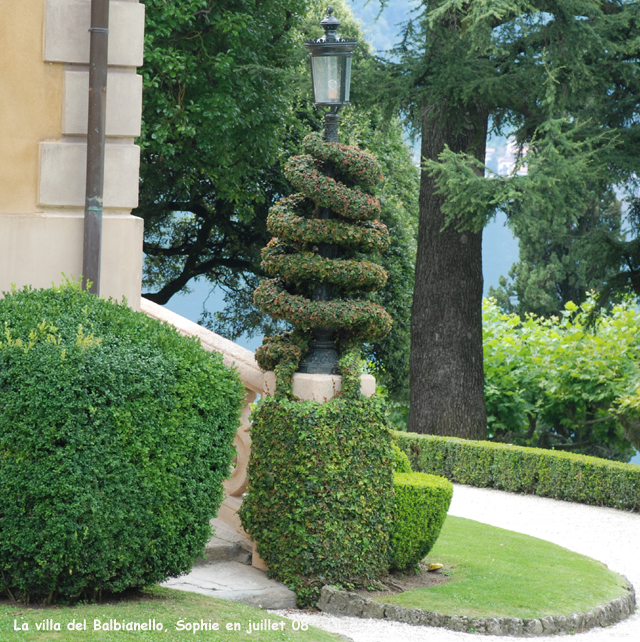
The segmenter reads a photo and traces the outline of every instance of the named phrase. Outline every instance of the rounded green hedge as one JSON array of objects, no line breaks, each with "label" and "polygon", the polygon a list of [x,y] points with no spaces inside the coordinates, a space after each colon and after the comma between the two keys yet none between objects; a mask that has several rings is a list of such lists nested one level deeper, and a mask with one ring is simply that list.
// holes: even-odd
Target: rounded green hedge
[{"label": "rounded green hedge", "polygon": [[58,289],[13,291],[0,300],[0,593],[19,599],[73,600],[98,598],[101,592],[120,592],[131,587],[142,587],[188,571],[210,536],[209,519],[216,514],[222,498],[222,482],[229,472],[243,392],[238,376],[224,367],[221,356],[203,351],[196,341],[182,337],[175,330],[117,303],[101,300],[70,285]]},{"label": "rounded green hedge", "polygon": [[453,485],[444,478],[422,473],[394,473],[395,495],[395,507],[393,524],[390,539],[390,560],[391,570],[413,572],[417,570],[419,562],[426,556],[436,542],[447,514],[453,493]]},{"label": "rounded green hedge", "polygon": [[280,396],[264,399],[252,415],[252,449],[249,467],[249,489],[241,509],[242,522],[273,576],[295,589],[300,606],[315,605],[323,584],[367,586],[388,570],[388,543],[393,504],[392,453],[384,403],[378,397],[364,398],[359,393],[354,395],[336,397],[323,404]]}]

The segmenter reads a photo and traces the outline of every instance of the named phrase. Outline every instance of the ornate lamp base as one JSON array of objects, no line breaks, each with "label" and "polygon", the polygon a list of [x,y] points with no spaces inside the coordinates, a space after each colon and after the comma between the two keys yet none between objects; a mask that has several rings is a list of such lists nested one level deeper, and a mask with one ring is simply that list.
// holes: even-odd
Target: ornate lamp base
[{"label": "ornate lamp base", "polygon": [[308,374],[339,374],[338,361],[338,355],[333,338],[334,334],[334,329],[325,327],[318,327],[313,330],[313,339],[311,343],[311,351],[301,363],[298,372]]}]

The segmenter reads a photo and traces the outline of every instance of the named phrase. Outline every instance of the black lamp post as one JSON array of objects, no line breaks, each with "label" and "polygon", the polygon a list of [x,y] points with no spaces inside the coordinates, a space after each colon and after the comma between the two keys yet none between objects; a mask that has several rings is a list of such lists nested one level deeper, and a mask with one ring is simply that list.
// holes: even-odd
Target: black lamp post
[{"label": "black lamp post", "polygon": [[320,23],[326,32],[321,38],[313,40],[307,40],[305,44],[310,56],[314,96],[314,101],[317,106],[327,108],[325,112],[325,139],[330,142],[338,142],[338,112],[344,106],[349,104],[351,73],[352,54],[357,43],[357,39],[343,39],[339,37],[337,31],[340,23],[333,14],[333,9],[330,5],[327,9],[327,15]]},{"label": "black lamp post", "polygon": [[[310,57],[315,105],[325,110],[325,140],[329,142],[338,142],[338,132],[339,110],[344,106],[349,104],[352,54],[357,43],[357,39],[341,39],[337,32],[340,22],[333,15],[333,9],[330,5],[327,9],[327,16],[320,22],[326,32],[321,38],[304,42]],[[335,346],[335,328],[321,326],[313,328],[313,336],[310,352],[300,365],[299,372],[310,374],[339,374],[338,361],[338,353]],[[327,301],[333,299],[333,287],[327,283],[322,283],[314,288],[313,299],[317,301]],[[334,259],[338,257],[338,248],[330,244],[321,244],[317,251],[325,258]],[[328,219],[333,218],[333,212],[327,208],[322,208],[319,218]],[[326,164],[325,173],[333,178],[333,169]]]}]

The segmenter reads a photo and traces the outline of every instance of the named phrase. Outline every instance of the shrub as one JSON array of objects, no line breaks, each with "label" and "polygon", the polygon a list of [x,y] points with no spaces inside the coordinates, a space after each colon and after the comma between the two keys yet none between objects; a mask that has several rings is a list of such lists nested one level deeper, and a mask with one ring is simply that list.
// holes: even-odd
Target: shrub
[{"label": "shrub", "polygon": [[394,443],[392,443],[392,447],[394,460],[394,472],[399,473],[411,473],[412,471],[411,465],[408,456]]},{"label": "shrub", "polygon": [[639,379],[640,315],[636,309],[625,304],[618,304],[599,318],[595,329],[588,326],[594,303],[590,301],[579,307],[569,302],[560,318],[553,317],[546,319],[530,315],[523,319],[514,314],[504,314],[499,311],[493,299],[485,299],[483,307],[483,334],[486,408],[489,431],[496,441],[513,443],[519,446],[566,449],[582,454],[627,462],[634,452],[629,439],[640,449],[640,438],[633,429],[639,415],[632,402]]},{"label": "shrub", "polygon": [[[266,337],[255,358],[263,369],[275,371],[281,388],[288,385],[289,373],[294,372],[308,348],[312,328],[330,327],[343,348],[383,339],[389,334],[393,323],[390,315],[378,304],[371,300],[369,294],[383,287],[387,280],[387,272],[375,262],[362,260],[362,255],[382,251],[390,245],[388,228],[375,219],[381,215],[381,202],[366,191],[382,180],[381,168],[374,156],[356,147],[325,141],[318,133],[309,135],[303,140],[304,155],[289,158],[284,173],[299,193],[281,200],[270,209],[267,224],[273,237],[262,253],[261,267],[270,278],[263,281],[254,292],[254,303],[276,320],[285,320],[294,327],[294,332]],[[332,300],[318,300],[313,296],[314,288],[322,283],[331,285]],[[320,250],[328,243],[339,251],[339,258],[327,258]],[[321,220],[316,218],[319,208],[332,208],[331,218]],[[324,174],[330,166],[337,174],[338,179]]]},{"label": "shrub", "polygon": [[229,472],[243,391],[238,377],[223,366],[221,356],[203,351],[196,341],[182,337],[175,330],[121,305],[105,301],[69,285],[59,289],[13,291],[0,300],[0,488],[0,591],[21,599],[75,600],[147,585],[187,572],[210,536],[209,519],[215,515],[222,498],[221,482]]},{"label": "shrub", "polygon": [[482,487],[491,487],[513,492],[534,494],[576,502],[640,511],[640,466],[569,453],[481,441],[477,441],[393,431],[393,439],[409,457],[414,470],[443,476],[454,482]]},{"label": "shrub", "polygon": [[272,576],[296,590],[300,606],[314,605],[324,584],[365,585],[386,572],[390,523],[393,503],[392,454],[383,401],[376,397],[336,397],[322,404],[280,396],[262,400],[252,416],[252,450],[249,468],[249,489],[241,510],[242,524],[254,541]]},{"label": "shrub", "polygon": [[394,473],[395,493],[395,505],[394,518],[390,541],[390,565],[392,570],[416,572],[420,561],[426,556],[436,542],[447,514],[453,493],[453,485],[444,478],[422,473]]}]

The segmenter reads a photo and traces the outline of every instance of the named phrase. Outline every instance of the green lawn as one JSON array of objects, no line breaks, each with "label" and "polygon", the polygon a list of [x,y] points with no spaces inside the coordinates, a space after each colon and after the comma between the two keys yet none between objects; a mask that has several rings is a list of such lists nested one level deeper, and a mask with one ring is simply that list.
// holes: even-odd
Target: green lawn
[{"label": "green lawn", "polygon": [[[610,571],[601,563],[545,541],[450,515],[427,561],[443,563],[451,576],[450,581],[437,587],[413,590],[380,600],[408,607],[469,616],[530,618],[586,611],[623,594],[624,586],[622,577]],[[336,636],[316,629],[295,630],[293,621],[273,616],[259,609],[202,596],[158,587],[141,593],[140,598],[100,605],[82,605],[44,609],[5,605],[0,608],[0,642],[81,642],[94,640],[104,642],[181,642],[185,641],[246,642],[258,639],[262,642],[335,642]],[[94,630],[95,620],[103,624],[112,620],[128,623],[157,622],[155,631]],[[48,621],[59,624],[61,631],[39,631],[36,625]],[[218,624],[218,630],[193,631],[193,623]],[[68,630],[67,625],[74,621],[86,624],[86,630]],[[264,626],[268,621],[273,625],[284,621],[284,630],[265,630]],[[264,627],[247,633],[250,622]],[[15,622],[19,628],[26,623],[29,630],[14,630]],[[158,623],[162,623],[162,631],[157,630]]]},{"label": "green lawn", "polygon": [[413,590],[378,600],[408,607],[467,616],[536,618],[551,615],[567,615],[577,612],[585,612],[625,593],[622,577],[606,568],[602,563],[542,540],[458,517],[448,516],[438,540],[427,560],[444,564],[451,574],[451,580],[439,586]]},{"label": "green lawn", "polygon": [[[271,615],[260,609],[194,594],[171,590],[158,587],[144,592],[140,599],[101,605],[81,605],[48,609],[5,606],[0,608],[0,641],[5,642],[83,642],[87,641],[114,642],[181,642],[185,641],[246,642],[258,640],[266,642],[336,642],[336,636],[317,629],[295,630],[293,621]],[[102,625],[111,619],[119,621],[145,623],[151,620],[163,625],[162,631],[115,631],[93,630],[96,618]],[[274,624],[284,622],[284,630],[263,630],[247,633],[249,623],[266,624],[267,620]],[[209,624],[217,623],[220,629],[194,632],[185,625],[202,622]],[[48,620],[60,624],[61,631],[38,631],[35,626]],[[82,623],[86,620],[86,630],[69,631],[67,627],[73,620]],[[27,622],[29,630],[14,631],[15,621],[19,627]],[[184,630],[178,631],[177,626],[184,626]],[[229,623],[231,630],[226,630]]]}]

